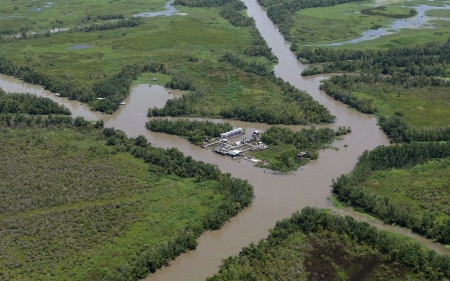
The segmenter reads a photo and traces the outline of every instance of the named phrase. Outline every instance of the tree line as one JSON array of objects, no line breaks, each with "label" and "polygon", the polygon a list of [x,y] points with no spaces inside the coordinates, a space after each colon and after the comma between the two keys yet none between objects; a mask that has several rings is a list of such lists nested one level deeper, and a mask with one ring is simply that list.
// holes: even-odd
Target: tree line
[{"label": "tree line", "polygon": [[[307,93],[298,89],[290,84],[272,74],[267,77],[283,91],[283,103],[268,106],[239,104],[224,105],[220,110],[220,115],[225,118],[236,119],[243,121],[264,123],[271,124],[285,124],[289,125],[317,123],[329,123],[336,118],[331,115],[327,108],[317,102]],[[207,96],[207,91],[193,82],[191,78],[184,74],[180,73],[174,75],[166,85],[168,87],[190,91],[182,96],[168,100],[163,108],[150,108],[147,115],[150,117],[181,116],[186,116],[194,114],[198,114],[197,110],[198,106],[202,104]],[[231,61],[237,57],[230,55]],[[237,58],[238,62],[242,60]]]},{"label": "tree line", "polygon": [[171,121],[166,119],[152,119],[146,123],[146,127],[150,130],[156,132],[160,132],[173,135],[188,137],[189,141],[197,145],[202,145],[206,138],[213,138],[218,137],[222,133],[230,131],[233,129],[232,125],[228,123],[216,123],[209,121],[194,121],[179,119],[175,121]]},{"label": "tree line", "polygon": [[372,99],[362,98],[356,96],[351,92],[358,92],[365,91],[365,88],[381,85],[388,85],[404,89],[430,87],[441,87],[443,88],[450,87],[450,82],[441,78],[435,77],[428,77],[423,75],[417,76],[412,76],[406,73],[394,73],[393,75],[385,76],[381,74],[365,73],[361,73],[357,75],[349,75],[345,74],[331,77],[323,82],[320,87],[324,91],[335,99],[340,101],[353,107],[364,113],[375,113],[377,110]]},{"label": "tree line", "polygon": [[385,232],[377,230],[376,227],[364,222],[358,222],[349,216],[342,216],[328,213],[324,210],[320,210],[315,208],[307,207],[300,212],[294,213],[291,218],[279,221],[270,233],[268,241],[275,244],[279,243],[292,233],[300,231],[306,234],[311,232],[314,233],[322,231],[333,232],[338,234],[345,235],[358,242],[372,247],[377,250],[386,255],[388,260],[392,262],[398,262],[411,267],[415,270],[422,272],[429,278],[436,280],[446,277],[450,278],[450,257],[446,255],[439,255],[435,251],[424,248],[420,243],[413,241],[390,235]]},{"label": "tree line", "polygon": [[0,89],[0,113],[9,113],[13,114],[18,113],[25,113],[34,115],[37,114],[41,114],[45,115],[50,114],[55,114],[70,115],[71,113],[69,109],[47,98],[39,97],[28,93],[24,94],[16,93],[7,93]]},{"label": "tree line", "polygon": [[125,16],[123,14],[119,13],[106,13],[102,14],[97,14],[95,15],[89,14],[79,20],[80,22],[85,23],[90,21],[105,20],[124,19],[125,19]]},{"label": "tree line", "polygon": [[396,112],[398,113],[388,117],[380,116],[379,121],[379,125],[392,141],[400,143],[410,143],[415,141],[419,142],[436,141],[450,141],[450,126],[445,127],[429,128],[416,128],[406,123],[405,119],[401,116],[401,112]]},{"label": "tree line", "polygon": [[328,63],[323,71],[344,71],[348,72],[361,71],[369,73],[386,74],[392,75],[396,72],[404,73],[413,76],[433,76],[448,77],[450,73],[447,69],[446,65],[450,62],[450,39],[442,42],[432,42],[422,45],[418,45],[406,47],[399,47],[382,50],[375,50],[371,49],[363,50],[352,50],[348,49],[334,50],[330,48],[322,47],[313,48],[309,47],[301,47],[294,44],[290,47],[296,53],[298,58],[306,59],[310,63]]},{"label": "tree line", "polygon": [[324,128],[316,129],[313,125],[313,127],[307,129],[305,128],[300,131],[293,131],[292,129],[278,126],[273,126],[266,130],[263,135],[261,139],[264,143],[268,144],[279,145],[290,144],[294,145],[298,149],[317,149],[321,148],[324,144],[329,143],[335,139],[336,133],[335,131],[329,128]]},{"label": "tree line", "polygon": [[428,211],[424,211],[424,215],[420,216],[413,213],[405,206],[394,202],[389,197],[377,195],[359,187],[358,184],[362,182],[370,176],[373,171],[385,170],[394,168],[398,169],[411,167],[415,165],[424,163],[432,159],[441,158],[445,158],[450,156],[450,143],[446,142],[425,142],[421,143],[413,142],[408,144],[396,145],[387,147],[381,146],[376,148],[372,151],[366,151],[361,155],[355,168],[350,174],[342,175],[333,181],[333,192],[341,202],[357,207],[380,218],[385,222],[390,224],[394,223],[411,229],[415,232],[446,244],[450,244],[450,218],[443,221],[438,221],[435,214]]},{"label": "tree line", "polygon": [[[16,77],[21,79],[25,82],[43,86],[45,89],[55,93],[59,93],[61,97],[67,97],[71,100],[77,100],[89,104],[93,110],[109,113],[111,113],[118,109],[119,103],[127,97],[133,80],[137,79],[140,74],[146,72],[156,72],[167,73],[168,70],[164,64],[151,61],[141,64],[124,65],[118,73],[110,77],[94,82],[92,86],[76,81],[72,78],[65,75],[56,76],[38,72],[28,66],[21,65],[17,65],[5,57],[0,56],[0,73]],[[105,100],[98,100],[99,97]]]},{"label": "tree line", "polygon": [[334,76],[325,81],[320,85],[320,89],[326,92],[326,94],[341,102],[350,106],[356,109],[361,112],[368,114],[372,114],[378,111],[377,110],[373,99],[363,98],[358,97],[351,92],[352,87],[345,83],[345,79],[349,76],[344,74],[342,78],[336,78],[340,76]]},{"label": "tree line", "polygon": [[[316,247],[313,242],[319,240],[322,247],[331,246],[324,241],[343,241],[342,237],[349,239],[342,243],[342,247],[337,248],[339,258],[352,259],[353,255],[358,256],[351,247],[357,245],[364,249],[365,256],[376,255],[376,260],[391,264],[398,263],[406,266],[409,272],[413,272],[425,280],[444,280],[450,276],[450,257],[446,255],[439,255],[435,251],[427,249],[418,242],[391,235],[379,230],[365,222],[358,222],[349,216],[342,216],[314,208],[306,207],[299,212],[295,212],[291,217],[277,222],[267,239],[243,248],[239,255],[225,259],[220,268],[219,273],[208,278],[207,281],[250,280],[286,280],[290,277],[315,280],[313,273],[308,270],[310,264],[318,260],[310,250]],[[362,266],[367,275],[376,262],[371,259],[370,266],[365,269],[360,261],[350,261],[352,270],[357,266]],[[336,249],[330,249],[330,251],[323,251],[319,254],[324,256],[327,262],[333,262],[333,257],[329,253]],[[283,268],[284,276],[271,268],[278,267]],[[336,264],[331,265],[344,271],[338,271],[341,275],[348,268],[341,268]],[[324,271],[325,276],[340,278],[335,275],[331,275],[329,271]],[[321,264],[318,268],[323,270],[326,266]],[[407,275],[406,280],[411,277]],[[291,260],[296,260],[292,264]]]},{"label": "tree line", "polygon": [[106,30],[111,30],[121,28],[127,28],[136,27],[142,25],[144,22],[142,18],[133,18],[135,17],[128,19],[122,19],[114,22],[100,23],[96,23],[85,25],[84,25],[77,27],[72,27],[67,31],[71,33],[76,32],[92,32]]},{"label": "tree line", "polygon": [[224,5],[237,1],[235,0],[175,0],[175,5],[179,5],[191,7],[221,7],[226,6]]},{"label": "tree line", "polygon": [[[79,32],[91,32],[107,30],[111,30],[121,28],[127,28],[136,27],[144,24],[143,18],[133,18],[127,19],[122,19],[114,22],[100,23],[95,23],[74,27],[70,28],[67,30],[61,30],[57,33],[66,32],[72,33]],[[29,27],[21,29],[20,33],[15,30],[8,30],[4,31],[1,42],[4,43],[13,42],[18,40],[47,37],[50,37],[52,33],[49,30],[31,33],[29,31]]]},{"label": "tree line", "polygon": [[290,30],[293,25],[294,20],[294,16],[296,12],[302,9],[317,7],[324,7],[333,6],[345,3],[363,1],[361,0],[295,0],[291,1],[281,0],[257,0],[261,5],[267,8],[267,15],[273,23],[277,25],[280,32],[282,33],[286,40],[295,42],[295,38],[290,35]]}]

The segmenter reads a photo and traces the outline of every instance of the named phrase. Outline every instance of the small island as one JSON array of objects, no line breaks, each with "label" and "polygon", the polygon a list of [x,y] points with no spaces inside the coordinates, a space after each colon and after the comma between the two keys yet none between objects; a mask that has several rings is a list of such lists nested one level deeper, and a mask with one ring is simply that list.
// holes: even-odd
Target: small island
[{"label": "small island", "polygon": [[314,127],[303,129],[297,132],[289,128],[278,126],[273,126],[264,132],[257,131],[247,132],[242,128],[234,128],[228,123],[216,123],[209,121],[194,121],[179,119],[174,121],[165,119],[153,119],[146,123],[146,127],[152,131],[165,133],[179,136],[187,139],[192,143],[219,154],[240,160],[246,160],[254,163],[259,167],[263,167],[272,170],[286,172],[296,170],[310,161],[318,158],[320,149],[330,148],[332,143],[337,137],[351,132],[351,127],[340,127],[335,131],[329,128],[322,128],[318,129]]}]

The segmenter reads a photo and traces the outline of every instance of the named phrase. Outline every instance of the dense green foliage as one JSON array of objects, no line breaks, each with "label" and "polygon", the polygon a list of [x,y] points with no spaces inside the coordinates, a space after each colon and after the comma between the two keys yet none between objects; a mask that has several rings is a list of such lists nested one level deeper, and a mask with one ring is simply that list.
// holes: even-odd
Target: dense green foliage
[{"label": "dense green foliage", "polygon": [[[348,49],[336,50],[324,47],[313,49],[309,47],[299,48],[293,45],[293,49],[299,58],[303,58],[307,60],[311,63],[326,63],[319,72],[323,73],[334,72],[340,71],[347,72],[362,71],[377,74],[386,74],[393,75],[396,73],[403,73],[403,80],[399,78],[391,78],[390,83],[397,85],[405,85],[406,81],[412,76],[441,77],[446,77],[450,74],[445,66],[450,62],[450,40],[442,42],[432,42],[427,44],[408,47],[394,48],[383,50],[352,50]],[[428,83],[441,83],[434,80],[424,80]],[[303,74],[307,75],[312,70],[308,70]],[[444,83],[443,86],[449,85]]]},{"label": "dense green foliage", "polygon": [[[283,103],[257,105],[241,103],[229,105],[223,105],[220,112],[223,117],[237,119],[242,121],[266,123],[271,124],[298,124],[321,123],[328,123],[335,119],[324,106],[313,100],[311,96],[279,78],[277,78],[271,74],[269,77],[270,81],[277,85],[283,94]],[[179,98],[168,100],[165,106],[161,109],[155,108],[148,110],[148,117],[159,116],[172,116],[195,115],[199,104],[202,104],[207,97],[207,94],[205,90],[197,86],[185,75],[177,75],[165,86],[169,86],[180,89],[188,89],[193,90]],[[243,90],[235,87],[230,91],[234,92]]]},{"label": "dense green foliage", "polygon": [[294,213],[292,217],[278,222],[266,241],[261,241],[256,245],[252,244],[248,247],[244,248],[238,256],[225,259],[218,274],[208,278],[209,281],[230,280],[412,280],[448,280],[450,276],[450,258],[426,249],[417,242],[399,237],[380,231],[366,223],[358,222],[351,217],[334,215],[322,210],[307,207],[300,212]]},{"label": "dense green foliage", "polygon": [[200,145],[204,142],[206,137],[209,138],[213,138],[217,137],[222,133],[230,131],[233,129],[232,125],[228,123],[216,123],[208,121],[194,121],[179,119],[175,121],[171,121],[166,119],[153,119],[146,123],[146,128],[152,131],[165,133],[173,135],[188,137],[189,141],[195,144]]},{"label": "dense green foliage", "polygon": [[[335,140],[336,135],[342,135],[351,131],[341,127],[338,133],[329,128],[317,129],[314,127],[296,132],[289,128],[273,126],[262,134],[261,141],[269,146],[269,149],[261,152],[253,152],[252,154],[261,159],[268,161],[268,165],[261,167],[284,172],[298,169],[301,166],[308,163],[308,159],[316,159],[320,156],[318,150],[325,148]],[[308,154],[304,157],[298,157],[299,152],[305,152]]]},{"label": "dense green foliage", "polygon": [[40,114],[58,114],[69,115],[71,114],[70,110],[59,104],[49,99],[44,98],[29,94],[6,93],[0,89],[0,113],[10,113],[12,114],[17,113]]},{"label": "dense green foliage", "polygon": [[349,75],[333,76],[321,85],[321,89],[334,98],[355,108],[363,113],[373,113],[378,112],[384,115],[391,115],[396,112],[401,112],[413,125],[443,125],[448,117],[448,90],[450,83],[447,78],[450,74],[447,66],[450,61],[450,40],[443,42],[434,42],[423,45],[382,50],[333,50],[329,48],[300,48],[294,45],[293,50],[297,52],[298,57],[320,65],[311,67],[305,70],[301,75],[312,75],[320,73],[341,72],[356,72],[358,75]]},{"label": "dense green foliage", "polygon": [[[333,181],[333,191],[339,200],[345,203],[364,210],[378,217],[388,223],[394,223],[409,228],[418,233],[446,244],[450,244],[450,218],[443,221],[436,220],[436,216],[441,215],[426,209],[421,213],[411,212],[410,208],[393,200],[388,196],[381,196],[365,189],[361,185],[373,172],[397,168],[407,169],[416,165],[425,163],[432,159],[450,157],[450,144],[446,142],[432,142],[418,143],[414,142],[410,144],[396,145],[388,147],[381,146],[370,152],[366,151],[360,157],[356,167],[349,175],[341,175],[337,180]],[[391,186],[392,191],[396,189],[398,184]],[[444,191],[434,190],[434,192],[446,192]]]},{"label": "dense green foliage", "polygon": [[[129,90],[133,80],[137,79],[140,74],[144,72],[164,72],[165,68],[164,64],[152,62],[141,64],[127,65],[123,67],[120,72],[115,75],[96,82],[94,83],[92,89],[85,86],[81,86],[69,76],[67,76],[61,79],[44,73],[39,73],[27,66],[20,66],[15,64],[11,61],[4,57],[0,57],[0,73],[14,76],[20,78],[25,82],[44,86],[45,89],[59,94],[63,97],[84,102],[89,102],[93,110],[111,113],[119,107],[119,103],[128,96]],[[97,97],[104,98],[104,100],[97,100]]]},{"label": "dense green foliage", "polygon": [[261,140],[266,143],[275,145],[284,144],[291,144],[300,149],[317,149],[325,143],[329,143],[331,141],[335,139],[335,133],[332,129],[326,128],[317,129],[313,127],[296,132],[289,128],[276,126],[272,126],[266,131],[264,133]]},{"label": "dense green foliage", "polygon": [[0,269],[3,278],[11,280],[123,280],[135,280],[144,277],[186,250],[196,248],[196,238],[205,230],[220,228],[223,222],[251,203],[253,192],[252,187],[245,181],[233,178],[228,174],[222,174],[216,166],[193,160],[174,148],[164,149],[152,147],[143,135],[134,139],[126,137],[125,133],[111,128],[103,128],[103,122],[90,123],[79,117],[75,118],[51,115],[47,117],[18,114],[0,114],[0,144],[8,149],[3,152],[0,162],[1,191],[3,203],[0,208],[0,228],[2,232],[0,247],[2,254]]},{"label": "dense green foliage", "polygon": [[416,128],[406,123],[405,119],[401,116],[401,112],[400,115],[395,115],[388,117],[380,116],[379,120],[379,124],[385,133],[389,136],[392,141],[401,143],[402,142],[411,143],[409,142],[417,141],[421,142],[428,141],[450,141],[450,127],[426,128]]},{"label": "dense green foliage", "polygon": [[267,8],[267,16],[271,19],[273,23],[277,25],[279,30],[284,36],[287,40],[291,40],[290,33],[290,29],[293,24],[293,17],[296,12],[302,9],[316,7],[322,7],[333,6],[344,3],[361,1],[363,0],[322,0],[318,1],[308,0],[295,0],[291,1],[281,0],[257,0],[262,6]]}]

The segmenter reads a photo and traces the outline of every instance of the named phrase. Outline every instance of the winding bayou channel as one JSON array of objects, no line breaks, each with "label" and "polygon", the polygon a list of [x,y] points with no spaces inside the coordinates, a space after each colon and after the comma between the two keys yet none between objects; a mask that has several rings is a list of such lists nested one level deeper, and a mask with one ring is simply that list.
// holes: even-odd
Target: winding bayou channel
[{"label": "winding bayou channel", "polygon": [[[323,208],[333,208],[327,198],[330,196],[332,179],[351,171],[357,161],[357,157],[366,149],[371,150],[380,145],[390,145],[386,135],[377,127],[375,116],[362,114],[334,100],[319,90],[320,81],[327,76],[303,77],[300,74],[304,66],[299,63],[278,31],[255,0],[243,0],[248,8],[247,13],[255,19],[257,27],[279,60],[275,70],[276,75],[307,92],[316,100],[327,107],[337,118],[337,123],[325,125],[332,128],[340,126],[351,126],[352,132],[344,140],[336,141],[332,146],[339,147],[339,151],[329,149],[321,151],[319,158],[294,173],[286,175],[277,175],[243,162],[238,162],[193,145],[179,137],[148,131],[144,125],[148,118],[146,114],[149,107],[162,107],[171,96],[163,87],[157,86],[140,85],[134,88],[122,107],[112,115],[103,115],[97,112],[91,112],[88,107],[78,102],[57,97],[39,87],[26,84],[11,78],[0,76],[0,85],[6,92],[28,92],[41,96],[48,97],[66,106],[71,110],[74,117],[81,116],[89,120],[104,119],[106,127],[113,127],[121,130],[131,137],[143,135],[155,146],[164,147],[176,147],[186,155],[191,155],[194,159],[218,165],[221,171],[246,180],[254,186],[255,196],[252,205],[233,218],[219,230],[204,233],[198,240],[198,249],[181,255],[165,267],[148,277],[147,281],[166,280],[202,280],[217,272],[222,259],[237,254],[243,247],[267,237],[269,229],[273,227],[278,220],[289,217],[292,213],[307,206]],[[450,253],[441,245],[433,243],[406,230],[386,225],[371,219],[370,222],[380,228],[394,231],[411,236],[440,253]],[[236,127],[246,128],[249,135],[254,129],[265,130],[269,125],[226,120]],[[343,214],[347,212],[361,221],[367,219],[351,212],[340,210]],[[303,126],[291,126],[295,131]],[[349,143],[348,147],[344,149],[344,143]]]}]

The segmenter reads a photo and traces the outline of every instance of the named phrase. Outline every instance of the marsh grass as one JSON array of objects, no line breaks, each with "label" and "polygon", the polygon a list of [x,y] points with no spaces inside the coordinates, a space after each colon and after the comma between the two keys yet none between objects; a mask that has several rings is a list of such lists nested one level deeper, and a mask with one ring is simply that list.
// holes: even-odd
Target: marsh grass
[{"label": "marsh grass", "polygon": [[[208,93],[202,105],[204,109],[196,115],[218,116],[225,104],[223,95],[232,85],[239,84],[240,88],[231,95],[225,98],[226,102],[268,107],[276,105],[283,101],[283,94],[280,88],[265,78],[251,73],[247,73],[219,59],[226,53],[232,53],[240,57],[246,57],[244,50],[252,45],[254,40],[248,27],[235,27],[220,15],[220,8],[192,8],[179,6],[178,10],[186,15],[163,16],[152,18],[144,18],[145,24],[137,27],[102,31],[52,34],[50,37],[34,38],[1,44],[0,54],[20,65],[28,65],[38,72],[44,72],[52,76],[69,77],[77,84],[91,86],[96,82],[116,74],[122,66],[137,63],[143,63],[150,60],[164,63],[169,70],[168,75],[160,74],[143,74],[134,84],[152,82],[150,78],[157,77],[156,84],[164,86],[170,79],[169,75],[176,73],[183,73]],[[252,57],[251,60],[272,66],[272,62],[263,57]],[[91,48],[75,50],[66,49],[77,44],[88,44]],[[135,9],[131,7],[123,10],[126,17]],[[117,12],[119,8],[113,5],[105,12]],[[56,2],[52,9],[62,9]]]},{"label": "marsh grass", "polygon": [[450,102],[448,91],[446,88],[430,87],[421,87],[405,89],[388,85],[378,86],[372,86],[366,85],[361,88],[351,92],[361,98],[368,98],[373,99],[377,109],[377,113],[381,115],[388,116],[393,115],[395,112],[402,111],[406,122],[414,126],[419,127],[431,127],[448,126],[449,122]]},{"label": "marsh grass", "polygon": [[220,201],[221,197],[213,191],[214,182],[162,175],[152,170],[151,166],[118,147],[106,146],[98,132],[68,129],[59,130],[30,128],[26,130],[2,129],[0,141],[3,147],[8,147],[0,159],[0,172],[3,203],[0,219],[2,234],[0,245],[2,254],[0,266],[2,277],[11,280],[98,280],[107,272],[126,262],[132,261],[145,245],[153,247],[177,235],[187,224],[199,224],[211,208]]},{"label": "marsh grass", "polygon": [[0,17],[15,17],[13,18],[0,18],[1,26],[0,30],[12,29],[16,30],[22,27],[28,27],[33,31],[49,30],[54,27],[58,28],[65,27],[69,27],[81,24],[87,15],[108,14],[122,14],[127,18],[137,13],[156,11],[163,10],[167,0],[148,0],[126,1],[120,1],[98,0],[94,1],[84,0],[52,0],[50,5],[48,0],[27,1],[23,0],[4,0],[0,8]]},{"label": "marsh grass", "polygon": [[[372,3],[368,1],[360,3],[348,3],[330,7],[310,8],[301,10],[297,12],[294,18],[294,24],[290,32],[292,40],[300,44],[310,45],[313,44],[324,44],[349,40],[361,36],[362,32],[372,29],[386,27],[398,18],[407,18],[416,14],[415,10],[406,7],[391,5],[380,7],[373,7]],[[327,29],[322,27],[327,25]]]},{"label": "marsh grass", "polygon": [[416,214],[422,216],[424,211],[432,212],[437,215],[438,220],[442,220],[450,217],[450,193],[449,189],[450,175],[450,159],[437,159],[421,165],[417,165],[410,169],[394,169],[386,171],[379,171],[375,172],[367,179],[361,183],[361,187],[375,194],[388,197],[395,202]]}]

